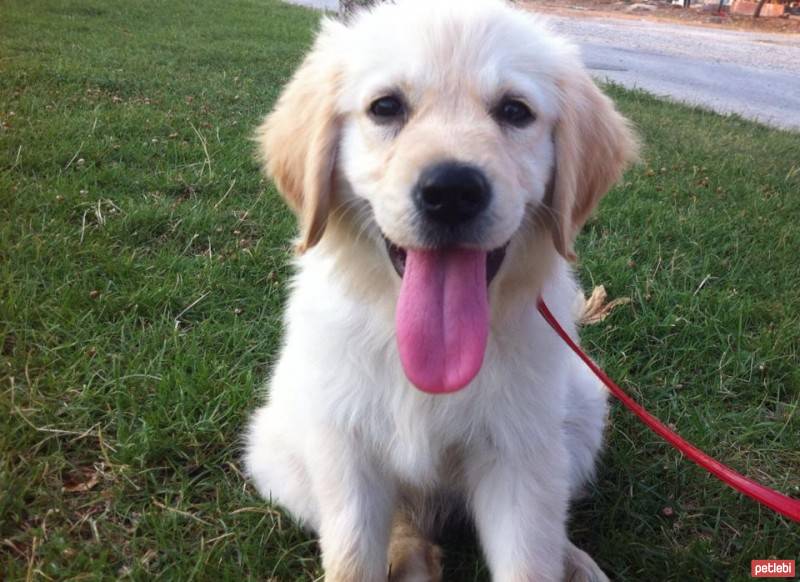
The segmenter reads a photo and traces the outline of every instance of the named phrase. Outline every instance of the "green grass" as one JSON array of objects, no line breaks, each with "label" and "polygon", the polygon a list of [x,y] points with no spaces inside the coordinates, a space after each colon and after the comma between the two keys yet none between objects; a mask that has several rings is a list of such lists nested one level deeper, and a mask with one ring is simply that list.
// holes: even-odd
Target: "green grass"
[{"label": "green grass", "polygon": [[[316,544],[280,513],[261,502],[241,476],[238,436],[277,351],[293,222],[272,188],[260,180],[248,137],[309,44],[317,15],[273,0],[190,1],[4,0],[0,29],[0,578],[17,579],[252,579],[307,580],[321,575]],[[647,144],[645,159],[606,200],[580,240],[581,276],[587,285],[604,283],[612,296],[630,296],[633,302],[584,334],[592,353],[659,417],[732,466],[795,496],[800,495],[800,323],[799,136],[659,101],[643,94],[610,88],[621,108],[637,123]],[[677,455],[617,406],[594,495],[574,511],[572,536],[619,580],[747,579],[751,558],[800,558],[799,529],[734,493]],[[449,580],[488,580],[469,535],[447,543]]]}]

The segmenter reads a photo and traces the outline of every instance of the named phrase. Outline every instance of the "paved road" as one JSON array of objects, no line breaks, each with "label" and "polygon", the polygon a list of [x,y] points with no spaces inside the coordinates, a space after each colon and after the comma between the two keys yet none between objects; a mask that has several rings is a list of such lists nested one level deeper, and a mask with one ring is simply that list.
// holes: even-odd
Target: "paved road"
[{"label": "paved road", "polygon": [[294,4],[302,5],[314,8],[326,10],[338,10],[338,0],[285,0],[288,2]]},{"label": "paved road", "polygon": [[[661,96],[707,107],[723,113],[733,112],[775,126],[800,130],[800,36],[753,32],[743,32],[637,20],[550,15],[549,19],[554,29],[574,39],[581,45],[585,62],[598,78],[611,80],[628,87],[640,88]],[[335,10],[339,0],[289,0],[295,3]]]},{"label": "paved road", "polygon": [[800,37],[791,35],[731,31],[634,20],[551,16],[553,28],[581,43],[584,62],[598,78],[612,80],[628,87],[637,87],[668,98],[704,106],[723,113],[734,112],[746,117],[783,128],[800,129]]}]

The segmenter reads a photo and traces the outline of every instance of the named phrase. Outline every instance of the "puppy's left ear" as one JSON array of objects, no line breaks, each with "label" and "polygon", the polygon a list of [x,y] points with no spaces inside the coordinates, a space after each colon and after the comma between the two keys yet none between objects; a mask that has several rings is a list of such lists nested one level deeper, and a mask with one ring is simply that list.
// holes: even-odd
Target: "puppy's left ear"
[{"label": "puppy's left ear", "polygon": [[312,247],[321,239],[326,226],[333,193],[334,171],[341,121],[336,109],[341,83],[341,71],[337,64],[334,35],[343,25],[326,20],[314,46],[283,91],[274,110],[258,129],[255,136],[261,160],[266,174],[275,181],[278,189],[298,218],[300,234],[297,250],[301,253]]},{"label": "puppy's left ear", "polygon": [[557,251],[568,260],[576,259],[573,249],[574,239],[602,197],[621,176],[626,167],[638,158],[638,142],[627,120],[617,112],[611,100],[601,92],[584,70],[570,72],[560,84],[561,116],[555,129],[555,168],[547,199],[552,219],[552,236]]}]

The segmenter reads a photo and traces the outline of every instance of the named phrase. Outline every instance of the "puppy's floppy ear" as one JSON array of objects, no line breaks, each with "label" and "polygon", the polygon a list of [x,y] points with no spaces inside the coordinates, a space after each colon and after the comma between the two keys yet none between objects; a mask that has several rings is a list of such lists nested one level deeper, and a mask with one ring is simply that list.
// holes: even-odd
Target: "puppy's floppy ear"
[{"label": "puppy's floppy ear", "polygon": [[573,242],[576,236],[601,198],[621,176],[628,164],[637,159],[638,143],[626,119],[616,111],[611,100],[600,91],[586,72],[573,70],[560,82],[561,115],[554,132],[555,152],[555,168],[546,201],[551,209],[553,241],[558,252],[567,259],[574,260]]},{"label": "puppy's floppy ear", "polygon": [[314,46],[281,94],[276,106],[256,132],[258,151],[266,174],[275,181],[278,189],[299,219],[300,239],[297,249],[301,253],[315,245],[324,234],[333,192],[334,169],[340,130],[340,118],[335,108],[341,85],[341,74],[332,45],[332,38],[341,24],[327,20]]}]

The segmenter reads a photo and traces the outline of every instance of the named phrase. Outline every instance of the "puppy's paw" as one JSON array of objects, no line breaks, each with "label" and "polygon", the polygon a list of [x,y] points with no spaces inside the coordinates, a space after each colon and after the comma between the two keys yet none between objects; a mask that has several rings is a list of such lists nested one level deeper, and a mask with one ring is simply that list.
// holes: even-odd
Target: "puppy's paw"
[{"label": "puppy's paw", "polygon": [[442,582],[441,547],[428,542],[424,542],[424,544],[414,548],[408,548],[402,555],[398,556],[390,562],[390,568],[388,578],[388,582]]},{"label": "puppy's paw", "polygon": [[442,549],[424,538],[404,524],[396,524],[393,529],[389,552],[389,567],[388,582],[442,582]]},{"label": "puppy's paw", "polygon": [[566,557],[565,582],[609,582],[609,578],[606,575],[589,555],[575,546],[571,544]]}]

